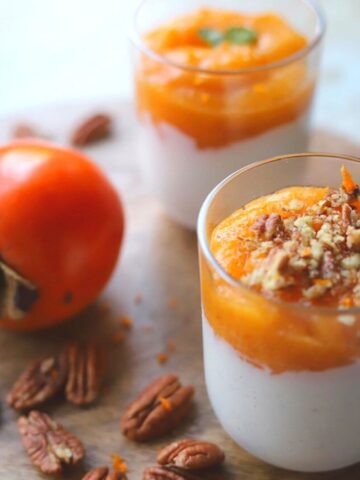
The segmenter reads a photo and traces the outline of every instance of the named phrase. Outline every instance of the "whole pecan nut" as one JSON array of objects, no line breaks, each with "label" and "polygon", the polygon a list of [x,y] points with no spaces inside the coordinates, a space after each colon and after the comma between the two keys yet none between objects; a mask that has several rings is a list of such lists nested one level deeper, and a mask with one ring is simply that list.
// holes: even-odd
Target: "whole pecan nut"
[{"label": "whole pecan nut", "polygon": [[68,374],[65,389],[65,393],[67,400],[76,405],[88,405],[94,402],[97,398],[99,394],[101,384],[103,369],[103,358],[101,350],[97,345],[89,343],[82,345],[72,341],[65,349],[65,354],[68,365]]},{"label": "whole pecan nut", "polygon": [[91,116],[84,120],[74,131],[71,139],[71,143],[76,146],[84,146],[106,138],[110,136],[111,132],[112,124],[112,120],[110,116],[106,114],[100,113]]},{"label": "whole pecan nut", "polygon": [[159,466],[153,466],[155,467],[150,467],[145,470],[143,474],[143,480],[198,480],[198,477],[191,476],[186,472],[180,470],[167,467]]},{"label": "whole pecan nut", "polygon": [[191,386],[182,386],[177,376],[170,374],[159,378],[152,383],[144,390],[139,395],[130,405],[125,412],[121,420],[121,431],[127,438],[137,441],[145,441],[157,438],[173,430],[190,412],[190,406],[194,393],[194,388]]},{"label": "whole pecan nut", "polygon": [[224,452],[216,445],[212,443],[199,440],[185,439],[180,441],[174,442],[161,450],[158,455],[157,460],[160,465],[173,465],[180,468],[191,470],[200,470],[216,466],[223,462],[225,458]]},{"label": "whole pecan nut", "polygon": [[78,463],[84,456],[84,449],[82,444],[78,438],[64,429],[62,426],[50,418],[47,414],[36,411],[31,411],[28,417],[23,416],[18,419],[18,426],[22,439],[22,443],[30,458],[34,466],[38,467],[41,472],[45,474],[56,474],[61,473],[64,464],[72,465]]},{"label": "whole pecan nut", "polygon": [[127,478],[126,474],[119,472],[115,472],[117,471],[110,472],[108,467],[104,466],[90,470],[85,476],[84,476],[82,480],[126,480]]},{"label": "whole pecan nut", "polygon": [[64,354],[57,357],[43,357],[32,362],[29,366],[20,376],[11,389],[6,398],[8,405],[18,410],[32,408],[43,403],[57,394],[63,386],[66,378],[67,368],[67,363]]},{"label": "whole pecan nut", "polygon": [[20,123],[16,125],[15,126],[12,132],[12,138],[16,139],[33,138],[45,138],[45,136],[32,125],[28,123]]}]

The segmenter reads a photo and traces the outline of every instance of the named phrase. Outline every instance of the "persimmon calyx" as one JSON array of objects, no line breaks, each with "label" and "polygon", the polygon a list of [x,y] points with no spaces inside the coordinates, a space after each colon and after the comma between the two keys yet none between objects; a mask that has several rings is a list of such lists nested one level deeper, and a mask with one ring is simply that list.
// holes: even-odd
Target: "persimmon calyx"
[{"label": "persimmon calyx", "polygon": [[14,320],[21,320],[30,310],[34,302],[38,299],[39,295],[38,289],[30,281],[23,277],[3,261],[0,261],[0,314],[2,318],[8,318]]}]

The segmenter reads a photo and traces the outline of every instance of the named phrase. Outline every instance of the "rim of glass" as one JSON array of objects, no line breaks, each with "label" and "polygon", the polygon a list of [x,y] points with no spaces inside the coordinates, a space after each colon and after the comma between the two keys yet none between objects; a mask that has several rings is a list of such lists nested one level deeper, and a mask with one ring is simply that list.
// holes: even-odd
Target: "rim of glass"
[{"label": "rim of glass", "polygon": [[222,189],[236,178],[246,172],[270,163],[299,158],[310,157],[333,158],[341,160],[347,160],[355,163],[360,164],[360,157],[348,155],[337,154],[318,152],[308,152],[304,153],[283,155],[252,163],[242,168],[231,174],[213,188],[204,201],[201,207],[198,218],[197,227],[197,233],[200,248],[207,260],[216,271],[226,282],[240,290],[243,290],[251,294],[267,301],[272,304],[281,306],[292,310],[307,311],[311,310],[312,313],[337,315],[342,314],[356,314],[360,313],[360,307],[345,308],[341,308],[314,306],[309,306],[298,303],[285,302],[278,300],[267,298],[229,275],[218,262],[211,252],[208,240],[207,219],[208,210],[211,206]]},{"label": "rim of glass", "polygon": [[217,75],[222,76],[261,72],[270,70],[290,64],[308,55],[321,41],[324,35],[326,28],[326,22],[325,15],[317,0],[298,0],[309,7],[314,13],[316,17],[316,32],[307,47],[286,58],[265,65],[229,70],[231,69],[217,70],[194,67],[189,65],[185,65],[172,60],[156,52],[148,47],[143,41],[142,36],[138,28],[138,19],[144,5],[153,0],[142,0],[136,9],[134,14],[132,28],[130,34],[130,39],[134,46],[138,48],[143,53],[155,60],[162,63],[184,71],[195,73]]}]

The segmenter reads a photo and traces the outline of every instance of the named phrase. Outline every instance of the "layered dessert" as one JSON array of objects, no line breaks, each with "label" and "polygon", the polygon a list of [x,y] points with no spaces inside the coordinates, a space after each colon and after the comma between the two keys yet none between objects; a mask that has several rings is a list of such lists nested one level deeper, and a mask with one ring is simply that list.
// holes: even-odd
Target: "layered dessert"
[{"label": "layered dessert", "polygon": [[139,140],[140,156],[145,176],[167,211],[175,220],[191,228],[195,228],[198,211],[206,195],[221,179],[244,165],[270,156],[307,150],[309,119],[316,76],[317,57],[309,45],[310,39],[295,28],[278,13],[249,14],[210,8],[204,8],[175,18],[146,33],[142,40],[148,53],[141,53],[136,70],[135,80],[137,108],[141,124],[141,136]]},{"label": "layered dessert", "polygon": [[324,471],[340,468],[360,461],[360,416],[358,410],[360,402],[360,212],[359,188],[344,167],[341,188],[302,186],[289,187],[254,200],[233,213],[210,232],[209,245],[212,254],[223,274],[219,275],[201,258],[205,365],[207,387],[215,412],[226,430],[244,448],[265,461],[286,468],[303,471]]}]

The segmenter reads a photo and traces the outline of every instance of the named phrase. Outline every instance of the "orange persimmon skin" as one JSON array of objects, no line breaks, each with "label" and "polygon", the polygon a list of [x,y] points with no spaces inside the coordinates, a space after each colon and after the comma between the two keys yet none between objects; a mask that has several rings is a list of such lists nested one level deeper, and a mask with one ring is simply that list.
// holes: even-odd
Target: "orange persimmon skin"
[{"label": "orange persimmon skin", "polygon": [[99,169],[80,153],[44,143],[28,141],[21,141],[0,147],[0,255],[4,262],[30,281],[38,288],[39,297],[24,318],[17,320],[6,318],[0,319],[0,326],[16,330],[34,330],[54,325],[77,313],[94,300],[109,279],[118,258],[124,230],[124,215],[121,201],[117,193]]}]

